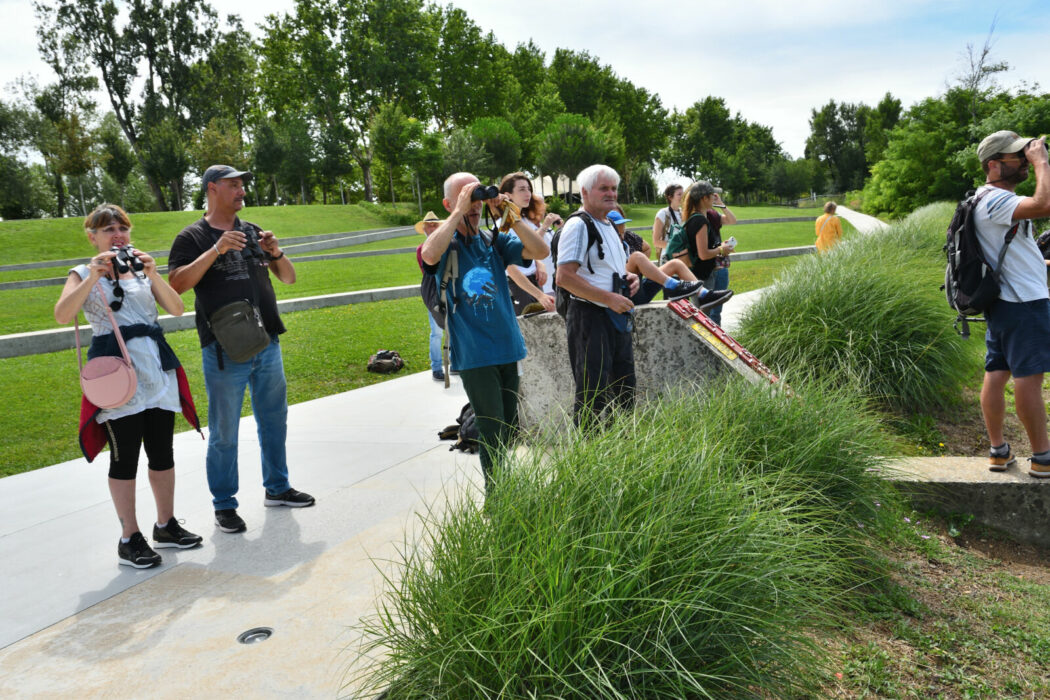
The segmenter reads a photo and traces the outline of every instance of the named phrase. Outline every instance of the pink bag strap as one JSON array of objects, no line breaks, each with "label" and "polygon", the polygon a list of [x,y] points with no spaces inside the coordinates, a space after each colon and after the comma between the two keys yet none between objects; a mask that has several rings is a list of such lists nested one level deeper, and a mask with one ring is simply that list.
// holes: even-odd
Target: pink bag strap
[{"label": "pink bag strap", "polygon": [[[96,286],[102,301],[106,308],[110,321],[124,360],[130,365],[132,364],[130,358],[127,348],[112,310],[106,302],[106,298],[100,281],[96,281]],[[75,337],[78,360],[78,365],[81,371],[83,370],[83,364],[80,339],[79,334],[78,312],[74,317],[75,331]]]}]

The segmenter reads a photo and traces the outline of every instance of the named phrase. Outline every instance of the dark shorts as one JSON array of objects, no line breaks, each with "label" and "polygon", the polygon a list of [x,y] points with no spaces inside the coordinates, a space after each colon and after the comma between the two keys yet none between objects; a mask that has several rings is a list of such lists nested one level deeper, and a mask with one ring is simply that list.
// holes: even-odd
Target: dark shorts
[{"label": "dark shorts", "polygon": [[1017,303],[1000,300],[985,314],[987,321],[985,370],[989,372],[1008,370],[1015,378],[1050,372],[1050,300],[1043,299],[1034,301]]}]

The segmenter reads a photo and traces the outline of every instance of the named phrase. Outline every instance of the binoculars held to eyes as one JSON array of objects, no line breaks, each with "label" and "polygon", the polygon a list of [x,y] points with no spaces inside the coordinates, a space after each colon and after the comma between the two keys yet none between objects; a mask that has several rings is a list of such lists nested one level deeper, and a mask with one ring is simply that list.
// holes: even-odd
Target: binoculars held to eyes
[{"label": "binoculars held to eyes", "polygon": [[140,273],[144,269],[144,265],[140,259],[134,254],[134,249],[130,244],[123,246],[115,246],[111,247],[111,251],[115,252],[116,256],[112,260],[112,264],[117,275],[127,273],[130,269]]},{"label": "binoculars held to eyes", "polygon": [[498,198],[500,193],[498,187],[494,185],[484,186],[479,184],[473,191],[471,197],[471,201],[483,201]]}]

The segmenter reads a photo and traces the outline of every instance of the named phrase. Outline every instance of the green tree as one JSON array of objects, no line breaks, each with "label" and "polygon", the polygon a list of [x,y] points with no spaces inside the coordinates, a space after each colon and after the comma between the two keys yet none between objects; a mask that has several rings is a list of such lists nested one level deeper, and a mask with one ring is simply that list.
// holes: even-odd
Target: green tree
[{"label": "green tree", "polygon": [[395,103],[381,106],[373,118],[370,131],[370,137],[373,145],[375,157],[385,165],[387,170],[392,204],[396,200],[394,185],[394,174],[407,160],[409,154],[423,134],[423,128],[418,120],[406,116],[399,105]]},{"label": "green tree", "polygon": [[485,117],[474,121],[467,128],[480,142],[491,158],[491,165],[486,171],[479,170],[475,173],[480,177],[495,180],[506,174],[518,170],[521,162],[521,137],[508,120],[498,117]]},{"label": "green tree", "polygon": [[481,140],[466,128],[452,130],[445,139],[442,148],[443,177],[459,172],[489,172],[493,169],[491,156],[485,148]]},{"label": "green tree", "polygon": [[[581,169],[593,164],[604,162],[608,155],[609,142],[608,135],[596,128],[586,116],[568,113],[559,116],[539,135],[536,147],[537,165],[541,173],[555,175],[566,175],[571,181]],[[554,178],[556,188],[558,178]]]},{"label": "green tree", "polygon": [[112,113],[107,113],[95,133],[95,140],[97,151],[97,159],[104,171],[119,188],[121,207],[125,206],[126,190],[129,178],[135,167],[135,160],[134,155]]},{"label": "green tree", "polygon": [[510,69],[513,62],[510,55],[491,32],[485,35],[463,10],[450,5],[444,8],[435,8],[430,11],[431,23],[438,28],[438,39],[433,63],[434,69],[427,86],[431,110],[440,130],[444,131],[455,126],[465,126],[478,118],[505,113],[509,103],[509,97],[518,93],[518,86]]}]

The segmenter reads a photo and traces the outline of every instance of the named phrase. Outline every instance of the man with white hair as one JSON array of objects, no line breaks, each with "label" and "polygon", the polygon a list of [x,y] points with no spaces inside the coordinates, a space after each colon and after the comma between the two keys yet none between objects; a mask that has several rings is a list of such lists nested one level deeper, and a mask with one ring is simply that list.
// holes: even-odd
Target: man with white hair
[{"label": "man with white hair", "polygon": [[574,419],[578,426],[599,415],[610,403],[627,409],[633,405],[635,384],[632,337],[634,305],[630,299],[639,289],[639,277],[627,271],[628,253],[608,215],[616,205],[620,177],[614,169],[601,164],[590,166],[579,173],[576,179],[581,191],[582,209],[567,219],[560,235],[557,253],[557,284],[571,295],[566,315],[566,328],[569,356],[575,383]]},{"label": "man with white hair", "polygon": [[[450,214],[421,246],[420,257],[425,272],[435,275],[441,302],[445,306],[452,370],[458,371],[475,416],[479,434],[480,456],[487,496],[492,493],[494,471],[518,425],[519,362],[527,355],[509,291],[505,270],[509,264],[524,265],[547,256],[550,248],[533,229],[522,221],[508,195],[483,187],[475,175],[460,172],[450,176],[445,180],[443,205]],[[513,228],[514,233],[482,231],[479,227],[482,207],[491,206],[502,211],[502,221]]]}]

